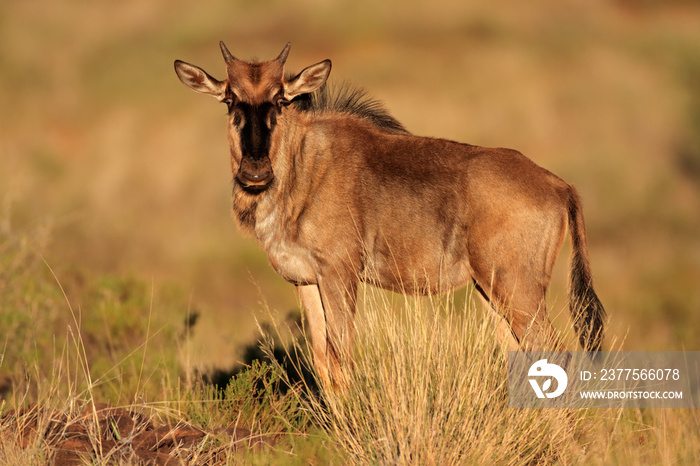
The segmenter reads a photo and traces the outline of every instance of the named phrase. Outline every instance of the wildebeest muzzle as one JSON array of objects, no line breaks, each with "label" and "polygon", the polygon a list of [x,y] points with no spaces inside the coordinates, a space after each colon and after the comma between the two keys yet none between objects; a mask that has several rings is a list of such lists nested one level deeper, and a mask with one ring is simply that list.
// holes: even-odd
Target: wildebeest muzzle
[{"label": "wildebeest muzzle", "polygon": [[274,177],[269,156],[261,159],[254,159],[244,156],[241,161],[236,177],[238,181],[243,187],[261,190],[267,187],[272,181]]}]

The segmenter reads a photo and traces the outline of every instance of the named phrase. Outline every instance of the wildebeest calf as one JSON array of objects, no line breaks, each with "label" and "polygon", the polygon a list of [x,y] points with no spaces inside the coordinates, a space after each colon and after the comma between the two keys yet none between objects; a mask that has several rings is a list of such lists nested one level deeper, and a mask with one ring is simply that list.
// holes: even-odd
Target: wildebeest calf
[{"label": "wildebeest calf", "polygon": [[324,85],[332,68],[329,59],[310,66],[297,75],[285,75],[284,68],[290,44],[273,61],[247,62],[235,58],[221,42],[228,77],[221,82],[197,67],[178,60],[174,67],[181,81],[194,91],[211,95],[228,106],[228,136],[233,176],[232,211],[240,229],[255,236],[276,272],[297,286],[310,328],[315,367],[323,383],[341,383],[344,361],[351,361],[357,291],[360,280],[401,293],[438,293],[471,283],[507,323],[517,343],[528,349],[538,349],[555,334],[545,310],[545,296],[555,259],[560,251],[568,225],[572,241],[570,303],[574,325],[584,350],[599,350],[603,339],[604,308],[593,290],[581,204],[575,188],[515,150],[487,148],[410,134],[375,102],[348,88],[333,96]]}]

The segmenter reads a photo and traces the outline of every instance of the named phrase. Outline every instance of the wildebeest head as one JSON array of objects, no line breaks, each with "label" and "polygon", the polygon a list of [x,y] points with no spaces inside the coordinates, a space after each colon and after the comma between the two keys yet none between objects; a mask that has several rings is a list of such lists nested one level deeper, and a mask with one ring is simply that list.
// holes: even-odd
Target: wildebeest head
[{"label": "wildebeest head", "polygon": [[223,81],[217,80],[198,67],[179,60],[175,60],[175,69],[178,76],[185,85],[194,91],[211,95],[227,105],[229,118],[228,130],[234,164],[235,178],[240,185],[252,192],[261,192],[270,185],[274,178],[270,154],[271,142],[279,117],[290,102],[297,96],[315,91],[327,80],[331,67],[330,59],[310,66],[289,80],[285,79],[284,66],[291,46],[289,42],[275,59],[263,62],[248,62],[238,59],[232,55],[223,42],[219,42],[227,66],[227,79]]}]

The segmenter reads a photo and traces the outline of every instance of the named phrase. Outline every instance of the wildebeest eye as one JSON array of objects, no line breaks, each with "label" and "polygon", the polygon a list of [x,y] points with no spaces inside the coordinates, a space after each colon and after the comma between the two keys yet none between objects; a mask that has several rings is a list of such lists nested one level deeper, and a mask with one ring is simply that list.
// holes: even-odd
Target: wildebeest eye
[{"label": "wildebeest eye", "polygon": [[232,97],[227,97],[220,102],[224,103],[227,107],[229,113],[230,112],[233,106],[233,104],[234,102]]}]

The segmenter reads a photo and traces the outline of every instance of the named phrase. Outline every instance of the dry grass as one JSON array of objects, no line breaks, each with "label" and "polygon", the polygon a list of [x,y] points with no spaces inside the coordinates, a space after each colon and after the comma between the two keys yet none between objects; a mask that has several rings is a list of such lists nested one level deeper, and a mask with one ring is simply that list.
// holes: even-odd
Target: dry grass
[{"label": "dry grass", "polygon": [[[274,274],[254,241],[239,237],[229,216],[230,177],[222,111],[215,103],[184,90],[172,70],[173,59],[191,60],[220,78],[224,68],[216,43],[223,38],[241,58],[274,56],[289,39],[294,43],[288,66],[296,70],[326,57],[333,59],[332,79],[354,81],[385,102],[390,111],[414,133],[479,144],[516,148],[578,187],[584,202],[594,274],[601,299],[616,317],[611,324],[618,335],[629,332],[628,349],[675,349],[692,348],[700,335],[698,280],[700,276],[700,187],[695,171],[698,101],[699,11],[690,4],[644,5],[639,2],[508,2],[506,6],[440,1],[427,3],[357,2],[351,7],[322,1],[253,3],[219,1],[175,7],[164,1],[81,5],[35,0],[2,4],[0,91],[4,111],[0,116],[0,198],[4,230],[20,230],[39,224],[52,228],[45,258],[62,275],[67,270],[87,275],[130,273],[150,283],[176,282],[202,315],[192,348],[193,364],[233,365],[238,345],[256,330],[250,311],[258,307],[259,292],[248,284],[252,275],[273,308],[288,309],[297,306],[293,290]],[[555,272],[552,296],[565,296],[565,267]],[[232,316],[238,320],[234,327],[218,324]]]},{"label": "dry grass", "polygon": [[455,310],[451,300],[434,297],[423,299],[408,299],[397,309],[388,302],[385,294],[372,290],[365,297],[365,309],[359,318],[355,370],[347,393],[324,392],[325,408],[317,410],[325,424],[355,464],[521,464],[566,462],[581,455],[584,449],[576,441],[581,415],[564,410],[517,410],[508,408],[507,379],[507,357],[495,336],[490,321],[468,301],[464,309]]},{"label": "dry grass", "polygon": [[[149,336],[128,355],[111,366],[96,364],[94,355],[88,355],[95,346],[85,340],[95,336],[84,332],[68,302],[68,310],[75,318],[74,326],[52,356],[45,353],[38,359],[26,358],[23,377],[5,371],[4,358],[0,358],[0,371],[11,374],[9,391],[0,402],[0,465],[17,466],[40,464],[163,464],[169,460],[181,464],[252,464],[289,463],[290,459],[302,464],[328,454],[324,440],[310,431],[308,414],[299,408],[298,397],[292,389],[282,393],[284,374],[267,365],[256,362],[232,378],[224,388],[207,384],[193,373],[186,377],[177,369],[165,355],[154,357],[149,353],[162,351],[163,341]],[[177,338],[164,341],[177,346]],[[40,341],[31,342],[39,347]]]},{"label": "dry grass", "polygon": [[[154,425],[186,424],[210,432],[233,426],[248,427],[256,438],[269,439],[274,446],[251,450],[238,440],[213,434],[196,443],[177,447],[169,453],[191,464],[211,464],[212,460],[234,464],[365,464],[527,464],[697,464],[700,447],[700,418],[696,410],[513,409],[508,407],[506,357],[490,322],[468,297],[456,305],[454,295],[411,298],[364,287],[358,317],[354,368],[347,391],[312,391],[299,384],[282,396],[278,391],[281,382],[289,379],[277,361],[272,369],[258,363],[238,375],[224,391],[197,384],[189,387],[173,379],[163,379],[159,391],[149,390],[148,401],[138,399],[146,394],[131,382],[154,371],[145,354],[156,347],[155,343],[139,345],[141,367],[121,362],[104,373],[93,370],[87,360],[84,338],[78,326],[57,358],[50,377],[37,367],[28,373],[27,387],[36,387],[3,402],[0,413],[35,402],[42,407],[32,430],[19,429],[6,417],[0,419],[0,464],[42,464],[55,458],[59,451],[50,437],[69,435],[82,427],[96,453],[85,456],[90,465],[130,461],[105,444],[105,433],[98,423],[86,423],[103,397],[105,380],[124,387],[122,409],[141,414]],[[263,335],[268,354],[274,353],[269,335]],[[307,354],[304,347],[292,346],[297,355]]]},{"label": "dry grass", "polygon": [[409,298],[400,297],[367,287],[362,299],[363,311],[358,314],[354,367],[346,390],[321,389],[320,398],[302,398],[348,464],[498,464],[509,465],[532,464],[695,464],[700,458],[700,418],[696,410],[580,409],[517,409],[508,407],[507,374],[507,356],[494,334],[493,324],[469,300],[456,308],[450,297]]}]

